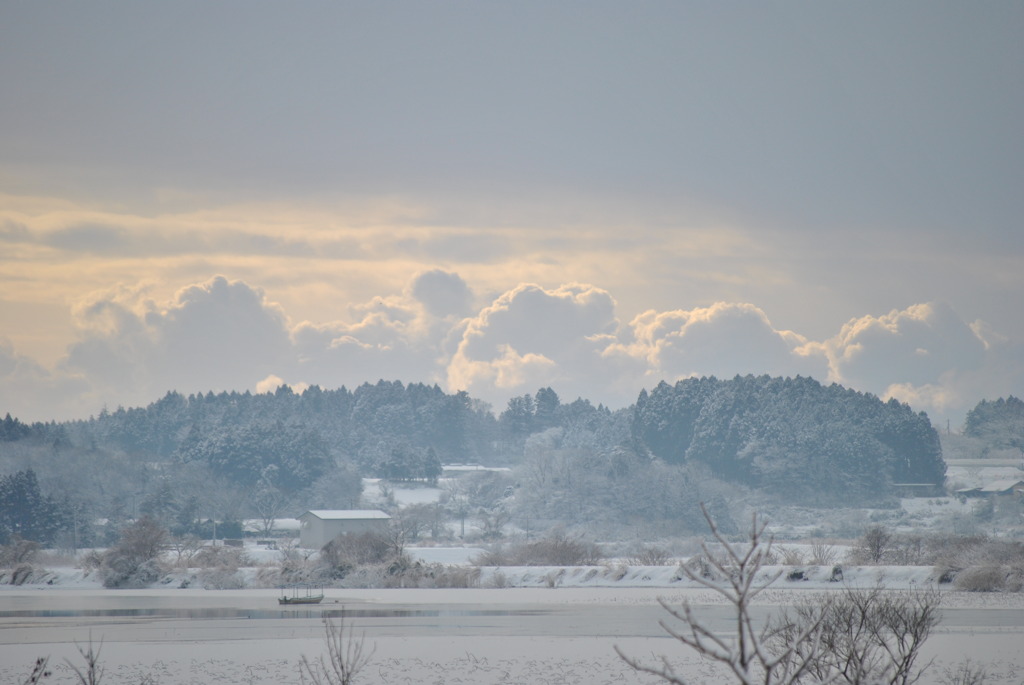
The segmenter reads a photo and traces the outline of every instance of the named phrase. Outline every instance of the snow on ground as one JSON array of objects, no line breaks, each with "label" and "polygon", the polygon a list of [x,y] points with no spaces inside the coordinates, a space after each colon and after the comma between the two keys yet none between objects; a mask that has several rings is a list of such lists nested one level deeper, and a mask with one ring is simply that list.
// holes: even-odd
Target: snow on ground
[{"label": "snow on ground", "polygon": [[[401,507],[417,504],[432,504],[438,502],[442,494],[446,479],[439,479],[437,487],[414,483],[386,483],[386,489],[393,497],[395,503]],[[363,478],[363,500],[372,506],[382,506],[386,501],[386,497],[381,487],[382,480],[378,478]]]},{"label": "snow on ground", "polygon": [[[523,566],[481,567],[479,585],[483,588],[702,588],[700,584],[686,577],[678,565],[664,566],[634,566],[613,562],[602,565],[572,567],[556,566]],[[768,566],[763,569],[760,579],[766,583],[777,575],[774,586],[780,589],[831,590],[844,586],[869,588],[881,585],[891,589],[901,589],[936,586],[937,580],[934,568],[930,566],[842,566],[842,576],[835,579],[832,566],[801,565],[797,566]],[[36,586],[42,588],[101,589],[102,585],[97,576],[76,568],[56,567],[48,570],[47,582]],[[427,563],[464,564],[467,557],[479,551],[471,548],[414,548],[417,557]],[[157,586],[172,588],[181,586],[183,581],[198,574],[200,569],[177,570],[164,578]],[[258,567],[240,568],[240,575],[254,588]]]},{"label": "snow on ground", "polygon": [[484,552],[483,548],[471,547],[407,547],[406,551],[413,559],[424,563],[465,566],[471,564],[473,559]]},{"label": "snow on ground", "polygon": [[946,482],[951,490],[980,487],[997,480],[1015,480],[1024,479],[1024,468],[1016,465],[986,466],[984,460],[959,460],[956,465],[947,465]]},{"label": "snow on ground", "polygon": [[[659,596],[673,603],[688,599],[702,615],[728,631],[728,610],[709,591],[627,586],[635,582],[656,583],[661,575],[653,569],[636,569],[642,577],[625,576],[617,588],[570,586],[572,572],[561,588],[435,590],[431,589],[328,590],[329,598],[366,613],[353,612],[350,626],[364,637],[373,657],[358,681],[369,684],[603,684],[622,683],[645,685],[658,681],[632,672],[615,654],[615,648],[647,660],[666,654],[687,678],[706,683],[732,682],[691,652],[664,635],[657,622],[666,616],[657,603]],[[203,591],[168,588],[132,591],[0,587],[0,606],[4,609],[82,609],[91,614],[0,618],[0,682],[22,682],[36,656],[50,655],[54,683],[75,682],[65,659],[79,665],[78,645],[101,640],[101,660],[108,685],[137,685],[148,676],[161,685],[276,685],[299,682],[298,665],[302,654],[313,658],[324,652],[319,606],[290,618],[248,619],[237,611],[277,610],[274,590]],[[942,683],[943,672],[970,658],[986,667],[989,685],[1020,684],[1024,661],[1020,648],[1024,627],[1004,620],[1024,612],[1024,594],[992,596],[944,591],[942,608],[948,616],[927,641],[921,664],[936,659],[921,685]],[[223,610],[225,615],[188,619],[144,614],[148,606]],[[786,585],[758,596],[766,611],[794,600],[799,594]],[[915,570],[885,569],[892,585],[915,581]],[[127,610],[125,614],[103,618],[97,611]]]}]

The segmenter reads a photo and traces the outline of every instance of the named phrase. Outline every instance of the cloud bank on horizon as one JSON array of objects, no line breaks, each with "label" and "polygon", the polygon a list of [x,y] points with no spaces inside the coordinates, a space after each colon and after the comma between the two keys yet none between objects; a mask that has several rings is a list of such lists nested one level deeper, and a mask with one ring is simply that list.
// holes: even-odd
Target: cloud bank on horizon
[{"label": "cloud bank on horizon", "polygon": [[243,0],[124,4],[5,2],[0,13],[0,407],[25,421],[85,417],[107,408],[151,403],[168,391],[270,390],[279,383],[353,386],[386,378],[465,390],[501,409],[509,397],[551,386],[562,396],[625,407],[644,387],[693,375],[800,374],[901,400],[957,426],[976,401],[1024,392],[1024,229],[1024,90],[1022,84],[1024,4],[921,0],[849,3],[554,2],[307,2],[299,5]]},{"label": "cloud bank on horizon", "polygon": [[566,402],[579,397],[617,408],[633,404],[641,388],[693,376],[802,375],[903,401],[935,417],[960,416],[978,400],[978,392],[1008,394],[1024,380],[1024,348],[963,319],[945,303],[930,303],[851,320],[832,336],[820,341],[774,327],[766,313],[753,304],[721,302],[691,310],[645,311],[628,321],[619,320],[613,294],[594,285],[573,283],[551,288],[522,283],[477,308],[478,294],[456,274],[435,268],[415,275],[403,291],[353,307],[354,322],[296,323],[257,286],[219,276],[180,289],[170,302],[157,303],[140,291],[121,289],[90,296],[75,312],[79,335],[55,370],[48,370],[5,345],[0,348],[0,402],[31,420],[89,415],[100,406],[143,406],[171,389],[186,393],[229,390],[271,392],[284,383],[299,391],[314,384],[329,388],[386,380],[435,383],[450,391],[464,390],[500,411],[509,398],[552,386]]}]

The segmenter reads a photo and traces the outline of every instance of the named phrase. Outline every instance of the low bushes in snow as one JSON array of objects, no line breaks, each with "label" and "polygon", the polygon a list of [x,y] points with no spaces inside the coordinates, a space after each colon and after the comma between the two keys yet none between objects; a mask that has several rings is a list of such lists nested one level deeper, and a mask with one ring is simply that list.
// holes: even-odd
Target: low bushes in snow
[{"label": "low bushes in snow", "polygon": [[117,544],[106,551],[98,558],[100,578],[106,588],[141,588],[155,583],[167,570],[160,558],[168,538],[168,532],[154,520],[148,517],[143,517],[124,529]]},{"label": "low bushes in snow", "polygon": [[630,565],[639,566],[656,566],[669,565],[672,560],[672,556],[670,552],[664,548],[652,545],[639,545],[630,555],[627,560]]},{"label": "low bushes in snow", "polygon": [[1013,567],[1006,565],[987,565],[970,567],[957,572],[953,581],[954,589],[973,592],[1019,592],[1024,586],[1024,567]]},{"label": "low bushes in snow", "polygon": [[867,529],[849,552],[847,562],[863,565],[897,565],[910,566],[939,565],[962,569],[969,566],[990,563],[1024,563],[1024,542],[990,537],[983,535],[909,534],[891,532],[883,526],[876,525]]},{"label": "low bushes in snow", "polygon": [[0,546],[0,584],[18,585],[41,582],[42,577],[48,573],[39,567],[36,562],[39,557],[40,547],[38,543],[13,536],[8,544]]},{"label": "low bushes in snow", "polygon": [[531,541],[520,541],[507,544],[496,544],[474,559],[475,564],[481,566],[577,566],[594,565],[600,563],[604,556],[600,546],[595,543],[571,536],[560,529],[539,540]]}]

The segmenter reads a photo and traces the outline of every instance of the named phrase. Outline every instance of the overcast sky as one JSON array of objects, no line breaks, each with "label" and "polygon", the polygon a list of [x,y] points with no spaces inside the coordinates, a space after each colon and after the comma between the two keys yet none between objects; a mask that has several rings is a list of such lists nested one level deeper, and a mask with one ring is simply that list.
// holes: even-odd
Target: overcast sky
[{"label": "overcast sky", "polygon": [[799,374],[904,401],[955,429],[978,400],[1024,394],[1024,6],[1018,2],[387,2],[0,2],[0,410],[27,421],[86,417],[108,407],[145,405],[166,393],[359,384],[384,378],[464,389],[502,410],[508,398],[551,385],[565,402],[580,396],[615,407],[631,405],[642,388],[692,375]]}]

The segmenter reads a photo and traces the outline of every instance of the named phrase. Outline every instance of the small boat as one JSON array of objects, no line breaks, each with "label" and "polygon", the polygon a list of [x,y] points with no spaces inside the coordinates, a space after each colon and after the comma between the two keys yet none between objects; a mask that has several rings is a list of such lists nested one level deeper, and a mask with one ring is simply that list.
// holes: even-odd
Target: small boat
[{"label": "small boat", "polygon": [[[307,586],[297,586],[282,587],[282,594],[278,599],[279,604],[283,605],[306,604],[318,604],[325,598],[321,587]],[[319,594],[314,594],[314,589],[318,590]],[[286,591],[290,588],[291,592]]]}]

